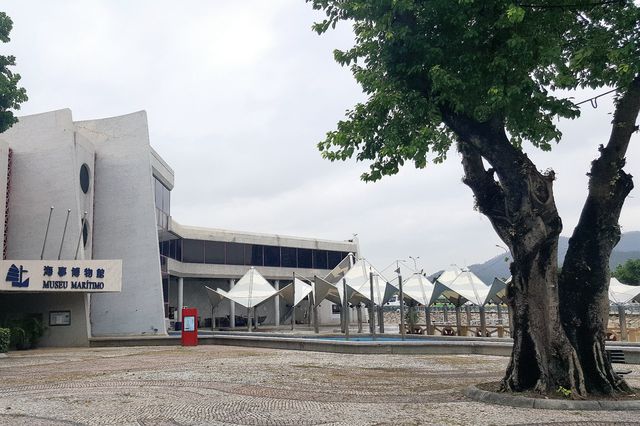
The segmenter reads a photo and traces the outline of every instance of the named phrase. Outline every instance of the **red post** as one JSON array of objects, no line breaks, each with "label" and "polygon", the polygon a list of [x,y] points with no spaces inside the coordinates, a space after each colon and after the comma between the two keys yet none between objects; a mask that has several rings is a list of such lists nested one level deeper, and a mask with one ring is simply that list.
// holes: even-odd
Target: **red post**
[{"label": "red post", "polygon": [[182,325],[181,340],[182,346],[197,346],[198,342],[198,326],[197,322],[198,314],[196,308],[190,308],[184,307],[182,310],[182,319],[183,323]]}]

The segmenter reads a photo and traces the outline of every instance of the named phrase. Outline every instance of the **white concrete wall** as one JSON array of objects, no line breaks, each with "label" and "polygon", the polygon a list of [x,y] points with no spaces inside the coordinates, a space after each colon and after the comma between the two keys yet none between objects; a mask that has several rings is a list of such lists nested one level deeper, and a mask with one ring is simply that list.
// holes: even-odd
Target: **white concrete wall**
[{"label": "white concrete wall", "polygon": [[[93,198],[91,184],[89,194],[84,194],[80,188],[80,166],[84,163],[93,168],[93,147],[90,142],[77,140],[70,110],[61,110],[19,118],[19,122],[0,137],[8,143],[13,152],[8,210],[7,243],[7,259],[23,260],[40,258],[51,205],[55,207],[44,252],[44,259],[58,259],[68,209],[71,210],[61,254],[61,259],[73,259],[81,232],[81,217],[85,210],[89,212],[88,220],[91,221]],[[86,294],[74,295],[33,294],[9,295],[5,293],[0,295],[0,300],[7,312],[40,313],[48,323],[48,312],[54,310],[72,310],[72,326],[58,327],[48,329],[41,343],[45,345],[67,346],[87,344],[89,323],[86,306],[88,298]],[[6,167],[4,163],[5,151],[0,148],[0,177],[0,203],[4,203],[4,189],[6,185]],[[81,248],[78,258],[90,257],[91,243],[90,238],[86,252]]]},{"label": "white concrete wall", "polygon": [[4,139],[8,140],[13,151],[12,172],[11,176],[12,184],[9,201],[8,248],[7,259],[39,259],[41,253],[50,207],[55,206],[52,218],[44,254],[44,259],[57,259],[66,219],[67,209],[71,209],[68,225],[61,256],[62,259],[73,259],[80,231],[81,213],[91,206],[91,195],[84,195],[80,189],[79,176],[81,163],[87,162],[91,168],[93,157],[92,146],[83,142],[76,142],[70,110],[61,110],[52,112],[24,117],[3,135]]},{"label": "white concrete wall", "polygon": [[151,153],[150,149],[146,113],[143,111],[118,117],[74,123],[78,133],[93,142],[96,151],[95,174],[95,195],[93,229],[93,259],[123,259],[123,284],[121,294],[94,294],[91,298],[91,320],[93,336],[114,335],[132,335],[165,334],[158,240],[155,217],[155,208],[150,159]]}]

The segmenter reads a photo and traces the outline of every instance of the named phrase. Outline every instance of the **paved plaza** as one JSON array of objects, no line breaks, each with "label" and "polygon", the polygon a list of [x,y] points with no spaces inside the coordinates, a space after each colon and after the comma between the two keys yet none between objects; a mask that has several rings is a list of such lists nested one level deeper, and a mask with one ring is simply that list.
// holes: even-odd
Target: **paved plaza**
[{"label": "paved plaza", "polygon": [[[638,412],[555,411],[511,408],[474,402],[463,396],[463,389],[470,384],[499,380],[508,358],[465,355],[461,356],[355,355],[212,346],[191,347],[153,347],[78,349],[45,349],[10,353],[8,357],[0,358],[0,424],[34,425],[95,424],[165,425],[186,424],[303,425],[411,425],[434,424],[444,425],[509,424],[637,424],[640,419]],[[632,386],[640,386],[640,366],[630,366],[632,373],[628,376]]]}]

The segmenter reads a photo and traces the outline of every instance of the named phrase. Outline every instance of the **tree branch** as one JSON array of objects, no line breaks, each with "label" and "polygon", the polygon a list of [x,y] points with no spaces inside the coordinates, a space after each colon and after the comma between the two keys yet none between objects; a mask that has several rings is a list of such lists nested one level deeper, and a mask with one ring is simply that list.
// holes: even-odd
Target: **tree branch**
[{"label": "tree branch", "polygon": [[503,241],[509,243],[511,237],[508,231],[512,226],[507,216],[505,196],[502,188],[498,182],[494,179],[494,169],[486,170],[482,161],[482,158],[475,148],[458,142],[458,150],[462,156],[462,163],[465,175],[463,179],[463,183],[470,187],[474,194],[479,211],[489,218],[495,230]]},{"label": "tree branch", "polygon": [[[592,166],[589,174],[589,192],[582,210],[581,216],[569,244],[569,249],[567,253],[567,260],[574,263],[579,258],[590,252],[592,258],[602,261],[606,260],[608,269],[608,262],[612,249],[619,240],[620,234],[618,222],[620,213],[627,196],[633,188],[632,176],[628,174],[623,170],[626,152],[632,135],[638,128],[636,120],[640,111],[640,76],[637,76],[627,89],[617,101],[609,140],[606,146],[599,146],[600,156],[592,162]],[[571,269],[580,267],[576,264],[568,265]]]}]

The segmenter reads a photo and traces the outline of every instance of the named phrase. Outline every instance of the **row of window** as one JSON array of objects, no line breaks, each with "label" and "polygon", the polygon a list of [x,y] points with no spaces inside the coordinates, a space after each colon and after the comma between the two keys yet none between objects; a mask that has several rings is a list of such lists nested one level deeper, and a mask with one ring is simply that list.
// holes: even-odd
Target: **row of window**
[{"label": "row of window", "polygon": [[209,241],[186,239],[165,241],[160,243],[160,254],[187,263],[219,264],[280,267],[326,269],[333,269],[348,253],[346,252],[262,245],[227,242]]}]

